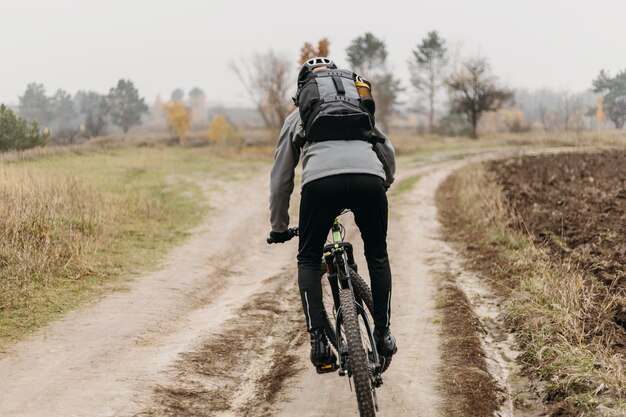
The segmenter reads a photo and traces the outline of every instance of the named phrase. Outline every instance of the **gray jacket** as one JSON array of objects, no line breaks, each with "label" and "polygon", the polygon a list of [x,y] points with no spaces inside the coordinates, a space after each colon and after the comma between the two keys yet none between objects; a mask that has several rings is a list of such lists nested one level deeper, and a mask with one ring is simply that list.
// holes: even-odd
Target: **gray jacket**
[{"label": "gray jacket", "polygon": [[289,226],[289,216],[288,212],[290,199],[294,187],[295,169],[301,156],[303,165],[302,176],[302,186],[312,181],[325,177],[339,174],[354,173],[360,173],[376,175],[384,179],[386,188],[390,186],[394,179],[396,163],[394,147],[377,125],[374,132],[375,136],[384,139],[384,143],[373,144],[362,140],[356,140],[312,142],[306,142],[298,110],[297,109],[287,117],[282,128],[275,153],[274,163],[270,178],[270,219],[272,231],[280,232],[286,230]]}]

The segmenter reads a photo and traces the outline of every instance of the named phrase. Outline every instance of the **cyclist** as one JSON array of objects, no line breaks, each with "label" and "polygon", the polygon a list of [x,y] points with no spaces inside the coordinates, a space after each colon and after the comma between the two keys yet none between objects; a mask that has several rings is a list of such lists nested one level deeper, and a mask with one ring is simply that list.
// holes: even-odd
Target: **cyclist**
[{"label": "cyclist", "polygon": [[[317,367],[335,363],[336,358],[331,350],[324,331],[324,316],[320,271],[323,247],[328,233],[337,215],[345,208],[351,209],[364,242],[364,250],[370,276],[374,306],[375,340],[379,353],[388,358],[397,351],[395,338],[390,334],[391,298],[392,279],[387,251],[386,238],[388,222],[388,207],[386,191],[394,180],[395,168],[395,152],[391,143],[376,124],[373,135],[382,140],[377,143],[360,140],[333,140],[314,142],[306,141],[298,108],[286,118],[280,134],[270,180],[270,216],[271,228],[270,237],[279,242],[284,242],[292,237],[289,231],[289,202],[294,186],[295,168],[302,158],[301,197],[299,215],[298,281],[305,318],[311,341],[311,362]],[[309,61],[303,65],[300,72],[337,68],[332,60],[324,58]],[[310,65],[316,61],[321,63]]]}]

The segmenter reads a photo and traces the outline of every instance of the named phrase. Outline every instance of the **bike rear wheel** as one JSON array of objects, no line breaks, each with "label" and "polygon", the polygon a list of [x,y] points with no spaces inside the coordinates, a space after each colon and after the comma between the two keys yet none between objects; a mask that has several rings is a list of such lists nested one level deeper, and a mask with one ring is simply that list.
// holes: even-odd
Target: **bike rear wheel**
[{"label": "bike rear wheel", "polygon": [[352,289],[351,288],[339,289],[339,294],[341,309],[341,316],[340,325],[342,328],[348,353],[348,363],[356,394],[359,411],[361,417],[372,417],[376,416],[376,407],[374,386],[372,384],[372,374],[370,364],[370,360],[364,346],[364,342],[361,331]]}]

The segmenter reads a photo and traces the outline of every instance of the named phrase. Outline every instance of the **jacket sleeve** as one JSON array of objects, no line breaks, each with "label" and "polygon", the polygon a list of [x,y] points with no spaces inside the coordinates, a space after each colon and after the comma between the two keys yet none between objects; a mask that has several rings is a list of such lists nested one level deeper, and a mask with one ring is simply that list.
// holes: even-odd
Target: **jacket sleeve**
[{"label": "jacket sleeve", "polygon": [[373,133],[374,138],[381,139],[383,140],[374,144],[374,150],[378,158],[383,165],[386,177],[385,186],[388,189],[395,179],[396,164],[395,151],[391,142],[382,131],[377,123]]},{"label": "jacket sleeve", "polygon": [[270,176],[270,216],[271,230],[277,232],[285,231],[289,226],[289,211],[290,198],[294,188],[295,168],[297,165],[300,157],[301,149],[296,141],[299,137],[300,129],[299,117],[293,116],[287,119],[284,124],[280,134],[274,158],[274,164]]}]

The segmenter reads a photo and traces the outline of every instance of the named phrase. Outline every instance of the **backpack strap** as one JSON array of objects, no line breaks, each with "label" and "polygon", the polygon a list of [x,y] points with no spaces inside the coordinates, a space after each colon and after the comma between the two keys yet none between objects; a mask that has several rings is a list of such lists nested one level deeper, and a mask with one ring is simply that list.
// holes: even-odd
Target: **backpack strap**
[{"label": "backpack strap", "polygon": [[332,79],[338,94],[343,96],[346,92],[342,81],[340,77],[333,75],[331,77]]}]

